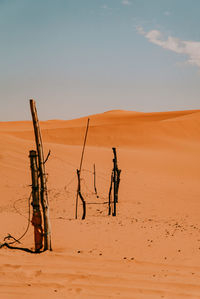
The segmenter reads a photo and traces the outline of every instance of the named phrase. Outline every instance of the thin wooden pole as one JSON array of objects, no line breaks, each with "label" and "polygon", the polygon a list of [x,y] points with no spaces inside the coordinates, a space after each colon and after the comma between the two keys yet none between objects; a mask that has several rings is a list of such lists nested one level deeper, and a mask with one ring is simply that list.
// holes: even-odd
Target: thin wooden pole
[{"label": "thin wooden pole", "polygon": [[120,168],[119,170],[117,166],[117,204],[118,202],[118,195],[120,180],[121,172]]},{"label": "thin wooden pole", "polygon": [[[82,151],[80,164],[79,171],[79,176],[80,178],[82,166],[84,154],[86,143],[88,132],[90,119],[88,117],[86,130],[85,134],[83,146]],[[79,193],[77,188],[76,202],[75,213],[75,219],[77,219],[78,202],[78,199]]]},{"label": "thin wooden pole", "polygon": [[79,171],[80,169],[80,174],[81,172],[83,160],[85,149],[87,138],[89,126],[90,119],[88,117],[86,130],[85,134],[83,147],[82,152],[80,164]]},{"label": "thin wooden pole", "polygon": [[94,190],[97,198],[99,198],[98,193],[97,195],[96,181],[96,168],[94,163],[93,167],[94,171],[93,173],[94,177]]},{"label": "thin wooden pole", "polygon": [[86,216],[86,203],[81,193],[81,189],[80,178],[80,172],[77,168],[78,183],[78,195],[81,199],[83,206],[83,211],[82,220],[84,220]]},{"label": "thin wooden pole", "polygon": [[109,195],[108,210],[108,215],[111,215],[111,202],[112,192],[113,178],[113,173],[112,171],[111,178],[111,182],[109,190]]},{"label": "thin wooden pole", "polygon": [[114,200],[113,207],[113,216],[116,216],[116,210],[117,196],[116,192],[117,188],[117,175],[116,160],[116,148],[112,148],[113,150],[114,155],[113,164],[114,164],[113,169],[113,184],[114,182],[113,193]]},{"label": "thin wooden pole", "polygon": [[39,186],[38,175],[37,158],[37,154],[35,150],[31,150],[29,153],[32,179],[32,200],[33,214],[32,221],[31,221],[34,227],[34,236],[35,248],[35,252],[39,252],[42,249],[43,245],[43,235],[42,222],[42,218],[40,210],[39,197]]},{"label": "thin wooden pole", "polygon": [[46,178],[44,161],[44,157],[42,141],[38,118],[37,113],[35,101],[32,98],[30,101],[30,106],[32,117],[35,136],[35,139],[38,157],[38,164],[40,179],[40,196],[43,213],[44,229],[44,250],[52,250],[51,243],[51,229],[49,217],[49,211],[48,200],[47,189]]}]

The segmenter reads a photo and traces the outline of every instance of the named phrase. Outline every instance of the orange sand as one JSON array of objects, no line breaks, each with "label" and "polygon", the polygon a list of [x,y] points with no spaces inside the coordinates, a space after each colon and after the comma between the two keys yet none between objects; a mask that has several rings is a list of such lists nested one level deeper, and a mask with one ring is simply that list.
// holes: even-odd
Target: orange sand
[{"label": "orange sand", "polygon": [[[48,180],[53,252],[48,252],[38,255],[2,248],[0,252],[0,298],[4,299],[47,298],[116,298],[149,299],[166,298],[170,299],[183,298],[200,299],[200,118],[200,111],[191,111],[156,113],[142,113],[122,111],[112,111],[90,117],[90,124],[82,174],[82,191],[87,203],[87,214],[85,222],[80,220],[82,208],[79,204],[79,220],[74,220],[76,191],[77,185],[76,170],[79,166],[82,146],[87,118],[68,121],[55,120],[40,122],[46,155],[51,148],[51,155],[47,163]],[[0,122],[0,177],[1,191],[0,214],[0,241],[9,233],[17,238],[23,233],[27,225],[28,209],[28,199],[31,189],[31,180],[29,162],[29,150],[35,149],[32,122]],[[112,146],[116,146],[119,166],[122,170],[117,217],[107,217],[107,204],[112,164]],[[33,249],[33,228],[31,226],[21,245]],[[98,200],[93,192],[93,163],[96,163]]]}]

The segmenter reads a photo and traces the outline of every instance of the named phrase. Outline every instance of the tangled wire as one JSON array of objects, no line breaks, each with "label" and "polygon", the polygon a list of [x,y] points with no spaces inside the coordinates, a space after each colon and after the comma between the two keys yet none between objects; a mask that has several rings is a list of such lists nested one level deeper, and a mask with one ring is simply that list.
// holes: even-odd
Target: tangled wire
[{"label": "tangled wire", "polygon": [[31,250],[31,249],[19,247],[17,246],[11,246],[16,243],[20,244],[21,243],[20,241],[27,233],[29,229],[31,220],[30,221],[31,213],[30,208],[31,204],[32,192],[31,192],[29,197],[28,200],[28,221],[27,226],[23,234],[18,238],[13,237],[10,233],[5,237],[4,238],[4,242],[2,243],[0,243],[0,248],[5,247],[9,248],[10,249],[16,249],[24,251],[31,253],[36,253],[36,252]]}]

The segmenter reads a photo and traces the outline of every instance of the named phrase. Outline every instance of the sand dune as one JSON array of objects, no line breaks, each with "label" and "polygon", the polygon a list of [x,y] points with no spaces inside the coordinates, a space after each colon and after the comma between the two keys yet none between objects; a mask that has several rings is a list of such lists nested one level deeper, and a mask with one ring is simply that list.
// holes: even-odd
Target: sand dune
[{"label": "sand dune", "polygon": [[[90,133],[88,137],[88,145],[106,147],[116,146],[123,147],[140,147],[153,146],[157,147],[162,146],[162,143],[171,143],[175,141],[179,142],[187,137],[187,141],[197,141],[200,133],[200,110],[154,113],[140,113],[125,111],[118,111],[118,110],[90,116]],[[69,145],[81,145],[85,128],[87,122],[87,118],[80,118],[82,119],[67,121],[51,121],[41,122],[41,125],[44,141],[50,143],[55,143]],[[0,123],[0,131],[9,135],[17,137],[21,139],[32,140],[33,138],[32,122],[12,122],[7,125],[4,123]]]},{"label": "sand dune", "polygon": [[[48,185],[52,228],[53,252],[46,252],[40,255],[35,255],[2,248],[0,252],[0,298],[42,298],[45,294],[49,298],[117,298],[150,299],[165,298],[171,299],[182,298],[200,298],[200,265],[199,261],[200,247],[200,226],[199,222],[200,204],[200,193],[199,189],[200,173],[200,110],[156,113],[145,113],[116,110],[90,116],[90,124],[82,174],[82,191],[87,203],[87,214],[85,222],[80,220],[82,208],[79,204],[79,220],[74,219],[75,200],[77,187],[76,170],[79,166],[82,145],[87,121],[87,117],[69,121],[59,120],[42,121],[41,125],[45,154],[51,149],[51,154],[46,166],[48,174]],[[0,122],[0,180],[1,184],[0,219],[0,235],[1,241],[9,233],[16,237],[20,236],[27,226],[28,208],[28,200],[31,189],[31,180],[29,166],[29,150],[35,149],[32,123],[28,121],[21,122]],[[122,170],[117,217],[107,217],[107,203],[112,165],[112,145],[117,147],[119,166]],[[20,246],[33,248],[33,230],[31,226]],[[97,173],[97,189],[99,198],[94,194],[93,179],[93,166],[95,162]]]}]

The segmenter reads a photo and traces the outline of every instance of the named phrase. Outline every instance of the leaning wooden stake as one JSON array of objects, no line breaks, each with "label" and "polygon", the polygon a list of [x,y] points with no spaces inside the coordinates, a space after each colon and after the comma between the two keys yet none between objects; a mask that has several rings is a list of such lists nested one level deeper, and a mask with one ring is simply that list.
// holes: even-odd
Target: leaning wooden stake
[{"label": "leaning wooden stake", "polygon": [[44,230],[44,250],[52,250],[51,243],[51,230],[49,217],[49,213],[48,198],[47,191],[46,176],[45,171],[44,158],[42,142],[41,134],[39,124],[36,107],[35,101],[32,98],[30,101],[30,105],[32,117],[35,136],[35,139],[38,157],[38,163],[40,182],[40,195],[42,208],[43,212]]},{"label": "leaning wooden stake", "polygon": [[[80,178],[82,167],[83,160],[85,148],[86,145],[87,137],[89,126],[90,119],[88,118],[86,130],[84,140],[83,147],[82,151],[80,164],[79,171],[79,178]],[[77,188],[76,202],[75,213],[75,219],[77,219],[78,205],[78,201],[79,193]]]},{"label": "leaning wooden stake", "polygon": [[80,198],[82,202],[83,206],[83,211],[82,220],[84,220],[86,216],[86,203],[81,193],[81,189],[80,178],[80,170],[77,169],[78,183],[78,187],[77,191],[78,195]]},{"label": "leaning wooden stake", "polygon": [[33,214],[32,221],[31,221],[34,227],[34,236],[35,248],[35,252],[39,252],[42,249],[43,245],[43,235],[42,222],[42,218],[40,210],[39,197],[39,188],[38,173],[37,158],[37,154],[35,150],[31,150],[29,153],[32,179],[32,200]]}]

